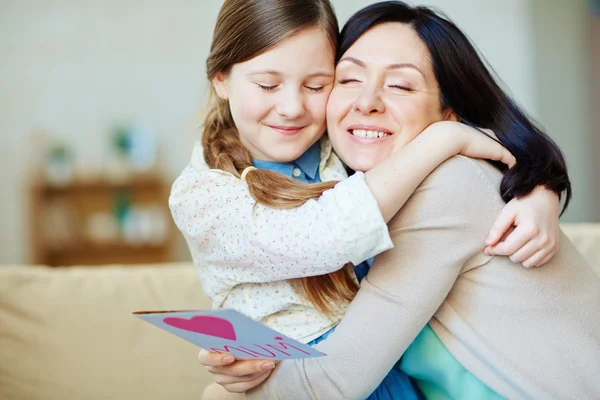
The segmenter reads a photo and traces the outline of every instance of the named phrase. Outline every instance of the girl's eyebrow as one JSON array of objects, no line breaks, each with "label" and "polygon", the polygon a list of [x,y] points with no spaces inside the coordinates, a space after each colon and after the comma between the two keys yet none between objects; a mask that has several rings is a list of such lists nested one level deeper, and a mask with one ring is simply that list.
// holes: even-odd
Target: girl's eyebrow
[{"label": "girl's eyebrow", "polygon": [[259,70],[261,71],[257,71],[246,74],[246,76],[258,75],[262,75],[266,74],[271,75],[283,75],[279,72],[274,70]]},{"label": "girl's eyebrow", "polygon": [[[261,71],[257,71],[246,74],[246,76],[263,75],[273,75],[278,76],[285,75],[280,72],[275,70],[259,70]],[[319,71],[308,75],[309,78],[316,77],[332,77],[335,75],[331,72],[323,71]]]}]

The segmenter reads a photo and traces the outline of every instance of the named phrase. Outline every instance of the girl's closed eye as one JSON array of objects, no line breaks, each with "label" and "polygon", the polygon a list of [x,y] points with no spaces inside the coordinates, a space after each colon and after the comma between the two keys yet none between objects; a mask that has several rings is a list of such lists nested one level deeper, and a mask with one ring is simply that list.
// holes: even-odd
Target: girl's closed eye
[{"label": "girl's closed eye", "polygon": [[267,91],[271,91],[275,90],[278,86],[279,85],[267,85],[257,84],[259,83],[255,84],[261,89]]},{"label": "girl's closed eye", "polygon": [[311,91],[316,93],[321,92],[324,88],[326,86],[304,86]]}]

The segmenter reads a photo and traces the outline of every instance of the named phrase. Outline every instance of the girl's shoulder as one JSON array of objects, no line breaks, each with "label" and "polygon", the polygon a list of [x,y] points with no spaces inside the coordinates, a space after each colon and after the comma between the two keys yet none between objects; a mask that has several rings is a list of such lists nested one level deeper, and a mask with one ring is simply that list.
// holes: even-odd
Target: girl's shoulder
[{"label": "girl's shoulder", "polygon": [[178,180],[184,177],[193,177],[199,180],[215,181],[224,180],[233,180],[240,181],[237,177],[231,173],[220,169],[211,169],[205,162],[203,149],[200,142],[196,142],[193,148],[189,163],[183,170],[178,178]]},{"label": "girl's shoulder", "polygon": [[190,161],[175,180],[171,188],[169,199],[169,203],[172,209],[178,206],[192,206],[211,202],[218,206],[224,203],[230,203],[234,200],[245,199],[250,199],[251,197],[248,191],[247,184],[231,173],[218,169],[211,169],[204,160],[202,145],[195,143]]}]

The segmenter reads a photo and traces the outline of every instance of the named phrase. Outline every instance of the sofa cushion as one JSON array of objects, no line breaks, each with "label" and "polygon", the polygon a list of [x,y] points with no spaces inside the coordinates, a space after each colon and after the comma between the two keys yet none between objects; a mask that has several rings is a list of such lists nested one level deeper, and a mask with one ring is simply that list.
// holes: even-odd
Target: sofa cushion
[{"label": "sofa cushion", "polygon": [[577,249],[584,257],[589,264],[598,274],[600,277],[600,224],[588,223],[564,223],[560,225],[562,230],[573,243]]},{"label": "sofa cushion", "polygon": [[0,399],[145,399],[199,399],[204,388],[210,380],[209,375],[197,362],[198,348],[131,315],[136,310],[173,309],[210,309],[210,303],[203,293],[192,264],[176,264],[162,266],[132,267],[83,267],[53,269],[45,267],[0,267]]}]

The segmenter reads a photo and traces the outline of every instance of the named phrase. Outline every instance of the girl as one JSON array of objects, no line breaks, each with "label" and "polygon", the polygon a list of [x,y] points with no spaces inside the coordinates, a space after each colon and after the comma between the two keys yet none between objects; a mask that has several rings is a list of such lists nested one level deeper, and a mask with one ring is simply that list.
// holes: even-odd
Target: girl
[{"label": "girl", "polygon": [[[385,224],[399,209],[419,183],[440,163],[454,154],[485,157],[511,163],[512,159],[498,144],[464,125],[448,123],[430,125],[417,139],[365,174],[357,173],[342,182],[302,184],[291,177],[307,182],[340,180],[346,178],[344,168],[325,139],[318,143],[325,130],[325,105],[333,83],[334,56],[338,29],[333,11],[328,1],[225,1],[219,15],[206,71],[217,95],[216,104],[207,117],[202,140],[202,149],[196,147],[190,164],[174,184],[170,204],[175,221],[187,240],[205,291],[213,300],[213,306],[233,308],[291,337],[308,343],[322,336],[337,324],[358,288],[353,269],[341,267],[348,262],[356,264],[390,248],[389,235]],[[407,379],[394,379],[390,385],[406,390],[407,397],[416,396]],[[356,128],[368,136],[385,136],[387,132],[378,132],[364,126]],[[557,206],[553,195],[550,210]],[[275,170],[289,173],[290,177],[283,176]],[[551,255],[552,247],[542,250]],[[252,170],[253,165],[265,168]]]}]

